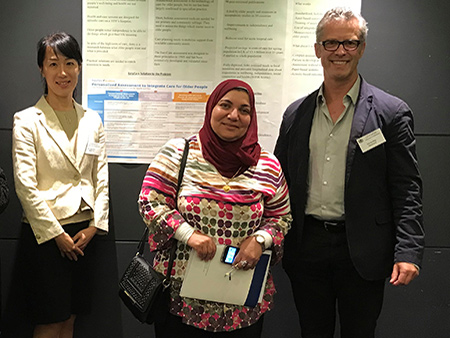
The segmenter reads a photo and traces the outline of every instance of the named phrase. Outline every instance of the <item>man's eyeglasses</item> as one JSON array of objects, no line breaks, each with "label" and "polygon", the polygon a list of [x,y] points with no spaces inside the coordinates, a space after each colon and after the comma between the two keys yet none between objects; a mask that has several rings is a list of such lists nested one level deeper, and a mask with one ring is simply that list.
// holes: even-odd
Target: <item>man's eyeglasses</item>
[{"label": "man's eyeglasses", "polygon": [[361,42],[358,40],[346,40],[342,41],[332,40],[326,40],[318,43],[323,46],[326,51],[335,51],[340,47],[338,46],[343,45],[343,48],[347,51],[352,51],[356,50],[359,46]]}]

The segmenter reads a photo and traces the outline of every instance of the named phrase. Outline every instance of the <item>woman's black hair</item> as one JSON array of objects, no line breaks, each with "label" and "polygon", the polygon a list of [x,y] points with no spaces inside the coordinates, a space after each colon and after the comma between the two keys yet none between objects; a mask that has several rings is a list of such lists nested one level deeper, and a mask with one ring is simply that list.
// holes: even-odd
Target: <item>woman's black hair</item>
[{"label": "woman's black hair", "polygon": [[[37,45],[37,62],[40,69],[42,69],[46,51],[47,47],[51,47],[55,53],[61,54],[68,58],[76,60],[80,67],[82,63],[82,59],[81,50],[77,41],[73,36],[64,32],[57,32],[59,33],[54,33],[41,38]],[[47,84],[44,80],[45,86],[45,94],[48,94],[48,89]]]}]

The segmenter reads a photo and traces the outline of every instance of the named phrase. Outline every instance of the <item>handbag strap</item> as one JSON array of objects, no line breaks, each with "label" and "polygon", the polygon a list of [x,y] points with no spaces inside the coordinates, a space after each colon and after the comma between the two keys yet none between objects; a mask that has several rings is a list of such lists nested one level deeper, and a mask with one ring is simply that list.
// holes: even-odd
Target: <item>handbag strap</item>
[{"label": "handbag strap", "polygon": [[185,140],[185,146],[182,157],[181,161],[180,166],[178,177],[177,190],[176,199],[177,199],[179,191],[183,178],[187,160],[187,158],[189,151],[189,141],[187,140]]},{"label": "handbag strap", "polygon": [[[189,141],[185,139],[185,145],[182,157],[178,176],[177,191],[175,199],[177,199],[179,191],[183,178],[186,165],[189,148]],[[170,284],[170,277],[173,264],[175,257],[176,250],[177,244],[175,239],[171,248],[169,262],[165,280],[164,283],[164,287],[168,287]],[[138,246],[138,253],[136,254],[142,255],[143,253],[146,238],[148,238],[148,234],[149,230],[146,225],[144,232]]]},{"label": "handbag strap", "polygon": [[[185,139],[185,145],[180,165],[180,167],[178,176],[177,191],[175,199],[175,205],[177,205],[177,200],[179,191],[183,178],[187,160],[187,158],[189,150],[189,141]],[[176,251],[177,245],[177,240],[173,239],[174,243],[173,243],[171,248],[169,261],[165,279],[163,282],[163,284],[165,288],[169,287],[171,283],[170,278]],[[146,226],[147,230],[149,229]]]}]

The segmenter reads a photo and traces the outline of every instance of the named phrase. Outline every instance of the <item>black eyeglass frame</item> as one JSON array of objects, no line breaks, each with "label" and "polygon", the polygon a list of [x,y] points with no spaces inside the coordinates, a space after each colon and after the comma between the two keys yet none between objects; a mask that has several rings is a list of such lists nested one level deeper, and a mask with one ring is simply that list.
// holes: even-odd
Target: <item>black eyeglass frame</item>
[{"label": "black eyeglass frame", "polygon": [[[341,41],[335,40],[325,40],[318,43],[323,46],[323,48],[327,51],[333,52],[339,49],[340,45],[342,45],[345,51],[353,51],[357,50],[361,43],[361,41],[359,40],[345,40]],[[337,47],[333,49],[327,49],[326,44],[329,42],[334,42],[338,43]],[[350,43],[348,42],[356,43],[356,47],[352,49],[348,49],[348,46],[346,47],[345,43]]]}]

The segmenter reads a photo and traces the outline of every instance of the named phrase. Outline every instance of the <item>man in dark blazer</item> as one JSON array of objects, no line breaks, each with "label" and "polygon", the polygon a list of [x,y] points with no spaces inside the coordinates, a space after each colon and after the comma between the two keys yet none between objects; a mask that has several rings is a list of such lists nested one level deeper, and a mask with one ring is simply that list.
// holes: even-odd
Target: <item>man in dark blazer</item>
[{"label": "man in dark blazer", "polygon": [[422,183],[417,164],[412,112],[406,103],[369,84],[358,74],[357,66],[366,46],[367,23],[360,15],[346,9],[336,8],[327,12],[317,26],[315,52],[323,67],[324,84],[315,92],[291,104],[285,112],[275,150],[288,181],[294,222],[286,238],[283,265],[290,279],[299,316],[303,338],[316,337],[333,338],[335,328],[336,306],[339,312],[341,338],[373,338],[377,319],[381,311],[386,277],[390,276],[390,283],[394,285],[406,285],[419,274],[424,246],[422,207]]}]

